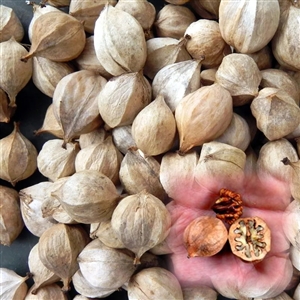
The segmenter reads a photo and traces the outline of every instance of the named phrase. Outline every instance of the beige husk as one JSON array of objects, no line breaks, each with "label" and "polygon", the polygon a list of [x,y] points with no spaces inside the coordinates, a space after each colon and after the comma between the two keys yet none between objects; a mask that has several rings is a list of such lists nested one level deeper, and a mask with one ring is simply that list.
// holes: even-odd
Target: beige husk
[{"label": "beige husk", "polygon": [[103,129],[105,128],[98,128],[88,133],[80,135],[79,140],[79,144],[81,149],[86,148],[86,147],[100,143],[101,143],[107,138],[107,134],[109,134]]},{"label": "beige husk", "polygon": [[262,70],[267,69],[272,67],[273,63],[273,57],[272,53],[271,48],[267,45],[260,50],[256,52],[250,54],[246,54],[249,55],[255,61],[259,69]]},{"label": "beige husk", "polygon": [[29,289],[27,294],[24,300],[47,300],[51,299],[60,300],[68,300],[67,294],[64,292],[58,284],[53,283],[48,285],[47,285],[40,288],[35,294],[32,292],[34,288],[32,287]]},{"label": "beige husk", "polygon": [[213,289],[209,287],[205,286],[198,286],[196,287],[190,287],[184,288],[182,289],[184,298],[184,300],[195,300],[199,299],[206,300],[217,300],[218,295],[216,291]]},{"label": "beige husk", "polygon": [[9,100],[6,93],[0,87],[0,122],[9,123],[9,122],[15,111],[15,107],[13,107],[9,106]]},{"label": "beige husk", "polygon": [[300,160],[295,161],[291,161],[288,157],[284,157],[282,161],[287,167],[285,168],[289,168],[293,170],[292,171],[291,180],[289,184],[291,193],[292,196],[295,200],[300,201]]},{"label": "beige husk", "polygon": [[132,126],[130,125],[127,125],[123,126],[117,127],[112,130],[112,135],[113,141],[115,145],[119,150],[119,151],[125,155],[130,148],[132,148],[136,147],[135,141],[134,140],[132,136]]}]

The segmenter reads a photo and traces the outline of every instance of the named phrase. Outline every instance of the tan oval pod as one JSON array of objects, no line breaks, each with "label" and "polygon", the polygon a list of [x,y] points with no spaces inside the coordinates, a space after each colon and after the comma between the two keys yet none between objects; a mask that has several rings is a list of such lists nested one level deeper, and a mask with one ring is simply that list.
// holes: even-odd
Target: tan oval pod
[{"label": "tan oval pod", "polygon": [[194,14],[188,7],[175,5],[171,4],[168,4],[158,11],[154,25],[156,33],[158,37],[166,37],[178,39],[182,38],[188,26],[192,23],[196,21],[196,18]]},{"label": "tan oval pod", "polygon": [[19,195],[17,191],[11,188],[0,185],[0,205],[1,209],[0,214],[0,243],[6,246],[10,246],[13,242],[19,235],[24,227],[24,223],[21,216]]},{"label": "tan oval pod", "polygon": [[187,300],[195,300],[199,299],[206,300],[217,300],[218,294],[215,290],[210,287],[206,286],[196,286],[194,287],[187,287],[182,289],[184,299]]},{"label": "tan oval pod", "polygon": [[199,146],[206,142],[212,141],[223,133],[229,125],[231,121],[233,112],[232,105],[232,99],[230,93],[219,84],[214,84],[210,86],[205,86],[186,96],[180,101],[175,111],[175,117],[180,140],[180,147],[179,151],[183,154],[195,146]]},{"label": "tan oval pod", "polygon": [[[243,1],[237,2],[233,0],[228,1],[221,1],[219,8],[219,19],[220,29],[222,36],[225,41],[239,52],[244,53],[253,53],[258,51],[268,44],[273,37],[278,27],[279,23],[280,11],[278,0],[263,1],[265,0]],[[272,16],[272,19],[265,18],[266,14]]]},{"label": "tan oval pod", "polygon": [[108,73],[117,76],[129,72],[140,72],[144,66],[147,55],[146,42],[143,29],[139,22],[132,16],[128,13],[115,8],[108,3],[101,12],[99,17],[96,22],[94,32],[94,43],[96,54],[98,59]]},{"label": "tan oval pod", "polygon": [[70,5],[71,0],[42,0],[42,3],[47,3],[56,7],[66,7]]},{"label": "tan oval pod", "polygon": [[10,40],[0,43],[0,54],[1,52],[0,61],[1,71],[0,84],[0,88],[4,90],[7,94],[9,98],[9,106],[13,107],[16,106],[16,97],[19,92],[24,88],[31,78],[32,74],[32,59],[28,60],[27,63],[21,61],[20,58],[24,55],[28,54],[28,51],[12,37]]},{"label": "tan oval pod", "polygon": [[22,61],[27,61],[30,57],[37,56],[41,56],[57,62],[65,62],[76,58],[82,51],[85,45],[86,38],[83,24],[68,14],[55,11],[43,14],[36,19],[32,28],[32,41],[30,50],[27,55],[22,56]]},{"label": "tan oval pod", "polygon": [[300,200],[300,160],[295,161],[291,161],[288,157],[286,157],[282,159],[282,163],[292,170],[291,180],[289,184],[292,197],[298,201]]},{"label": "tan oval pod", "polygon": [[20,132],[19,128],[19,124],[14,123],[14,128],[13,132],[8,135],[0,140],[0,178],[9,182],[14,186],[16,183],[29,177],[36,171],[37,167],[37,151],[34,145]]},{"label": "tan oval pod", "polygon": [[271,48],[267,45],[260,50],[256,52],[250,54],[246,54],[249,55],[255,61],[259,69],[262,70],[272,68],[273,64],[273,57]]},{"label": "tan oval pod", "polygon": [[[134,120],[132,124],[132,135],[135,142],[138,148],[147,156],[155,156],[164,153],[171,149],[173,145],[175,140],[176,130],[176,124],[174,116],[171,110],[166,103],[163,96],[159,95],[155,99],[143,109],[139,113]],[[147,135],[144,134],[147,132]]]},{"label": "tan oval pod", "polygon": [[9,123],[9,122],[15,111],[15,107],[13,107],[9,106],[9,100],[6,93],[0,87],[0,122]]},{"label": "tan oval pod", "polygon": [[94,72],[85,70],[81,70],[70,74],[62,78],[57,85],[53,97],[53,112],[64,133],[64,142],[67,143],[80,136],[81,134],[90,132],[99,127],[103,122],[100,116],[96,98],[107,82],[105,78]]},{"label": "tan oval pod", "polygon": [[211,69],[206,69],[202,71],[201,71],[200,75],[201,81],[200,79],[201,85],[202,86],[212,85],[215,81],[215,76],[217,69],[218,68],[209,68]]},{"label": "tan oval pod", "polygon": [[88,133],[82,134],[80,135],[79,140],[79,144],[81,149],[85,148],[89,146],[104,142],[104,140],[108,137],[108,133],[106,132],[104,128],[100,127],[102,128],[98,128]]},{"label": "tan oval pod", "polygon": [[46,300],[50,299],[63,300],[68,300],[68,294],[63,291],[62,290],[60,285],[53,283],[46,286],[41,287],[36,293],[32,293],[33,289],[33,287],[30,288],[24,300]]},{"label": "tan oval pod", "polygon": [[0,18],[0,42],[3,42],[9,40],[12,36],[17,42],[21,42],[24,36],[24,29],[22,24],[19,18],[13,9],[9,7],[4,5],[0,5],[0,9],[1,13]]},{"label": "tan oval pod", "polygon": [[113,141],[115,145],[119,150],[119,151],[125,155],[130,148],[136,148],[136,144],[132,136],[132,126],[130,125],[127,125],[123,126],[117,127],[112,130],[112,135]]},{"label": "tan oval pod", "polygon": [[209,1],[195,0],[190,0],[189,3],[194,12],[203,19],[215,20],[218,19],[219,11],[219,5],[221,1],[222,0],[212,1],[207,2]]}]

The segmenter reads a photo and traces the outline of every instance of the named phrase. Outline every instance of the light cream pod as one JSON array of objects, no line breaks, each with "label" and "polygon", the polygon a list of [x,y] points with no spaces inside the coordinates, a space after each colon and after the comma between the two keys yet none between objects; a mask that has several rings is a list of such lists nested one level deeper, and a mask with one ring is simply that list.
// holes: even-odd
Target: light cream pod
[{"label": "light cream pod", "polygon": [[229,125],[231,121],[233,112],[232,103],[232,98],[229,92],[220,85],[218,84],[214,84],[210,86],[205,86],[186,96],[181,100],[175,111],[175,117],[180,140],[180,147],[179,151],[183,154],[195,146],[199,146],[206,142],[212,141],[223,133]]},{"label": "light cream pod", "polygon": [[268,44],[274,35],[279,24],[280,10],[278,0],[271,0],[267,1],[263,0],[254,0],[250,1],[246,0],[237,1],[233,0],[221,1],[219,8],[219,20],[221,35],[225,41],[239,52],[244,53],[253,53],[258,51]]},{"label": "light cream pod", "polygon": [[115,76],[117,76],[127,72],[137,72],[143,69],[147,55],[146,41],[143,29],[139,22],[132,16],[128,13],[115,8],[111,5],[107,4],[102,11],[95,24],[94,35],[94,44],[97,57],[107,72]]}]

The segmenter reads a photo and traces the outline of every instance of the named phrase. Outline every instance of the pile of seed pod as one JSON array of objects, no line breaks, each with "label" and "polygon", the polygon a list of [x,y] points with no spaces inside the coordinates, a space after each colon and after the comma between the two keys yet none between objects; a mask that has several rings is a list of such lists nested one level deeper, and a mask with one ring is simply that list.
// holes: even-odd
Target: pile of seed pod
[{"label": "pile of seed pod", "polygon": [[[66,299],[71,283],[78,294],[74,299],[104,298],[121,288],[127,290],[128,299],[217,299],[217,292],[208,287],[182,288],[176,278],[167,268],[161,256],[171,252],[165,241],[170,229],[171,221],[166,205],[170,199],[178,197],[171,188],[180,175],[183,180],[193,174],[195,178],[224,176],[230,179],[243,178],[244,174],[270,175],[288,183],[293,198],[290,205],[291,225],[287,234],[292,244],[291,257],[295,270],[294,299],[299,300],[300,254],[299,222],[300,214],[300,41],[298,28],[300,23],[300,4],[298,0],[209,1],[195,0],[169,0],[158,8],[146,0],[116,1],[45,0],[41,3],[32,3],[33,16],[28,29],[28,35],[31,42],[29,49],[22,45],[24,30],[16,14],[10,8],[0,5],[0,52],[1,75],[0,82],[0,122],[11,124],[18,109],[18,93],[32,80],[37,89],[52,99],[40,128],[36,128],[36,135],[48,133],[52,136],[38,152],[32,142],[22,134],[22,124],[15,123],[13,132],[0,139],[0,179],[8,183],[0,188],[1,213],[0,240],[2,245],[11,245],[25,226],[39,241],[32,249],[28,258],[28,269],[31,275],[20,277],[11,270],[1,269],[3,277],[12,283],[1,291],[3,299]],[[17,191],[13,188],[17,183],[32,176],[36,171],[48,179]],[[34,284],[29,290],[25,282],[28,276],[32,276]],[[286,293],[273,299],[291,299]]]}]

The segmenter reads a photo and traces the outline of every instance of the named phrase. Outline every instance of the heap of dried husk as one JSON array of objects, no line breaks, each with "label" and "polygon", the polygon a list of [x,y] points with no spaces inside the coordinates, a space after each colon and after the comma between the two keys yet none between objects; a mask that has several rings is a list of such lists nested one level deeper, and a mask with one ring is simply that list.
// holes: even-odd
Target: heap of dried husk
[{"label": "heap of dried husk", "polygon": [[[28,33],[32,42],[29,52],[11,36],[1,43],[2,74],[0,81],[0,121],[9,122],[14,113],[17,95],[31,78],[36,88],[53,99],[37,134],[50,133],[54,138],[44,144],[39,154],[16,127],[12,134],[0,140],[1,179],[14,184],[31,176],[36,169],[45,176],[41,181],[23,188],[19,191],[20,205],[3,205],[3,222],[9,226],[10,242],[20,230],[20,213],[26,228],[40,239],[28,257],[29,270],[34,274],[34,287],[27,292],[26,277],[20,277],[3,270],[4,275],[13,283],[1,292],[13,299],[31,299],[45,298],[66,299],[71,279],[80,299],[103,298],[121,288],[127,289],[129,300],[148,296],[152,299],[191,299],[208,294],[210,299],[216,299],[217,294],[200,285],[192,290],[182,289],[176,279],[158,259],[159,255],[172,253],[165,240],[169,232],[170,218],[165,205],[171,198],[186,197],[185,192],[176,189],[182,179],[187,189],[210,177],[220,177],[225,185],[229,178],[242,180],[245,174],[257,173],[259,177],[271,176],[286,182],[290,189],[293,200],[286,216],[288,226],[287,235],[292,244],[291,259],[295,269],[299,268],[299,191],[299,145],[292,139],[300,137],[299,96],[300,87],[299,46],[299,28],[300,10],[298,1],[280,0],[265,1],[253,0],[256,5],[250,5],[249,1],[200,1],[172,0],[163,8],[155,12],[151,3],[146,1],[134,1],[131,6],[125,1],[105,3],[101,0],[94,1],[94,9],[76,0],[48,0],[45,7],[34,4],[34,14]],[[6,23],[5,33],[19,26],[12,13],[10,21]],[[258,297],[259,292],[254,286],[249,297]],[[65,293],[61,294],[57,284],[61,279]],[[70,6],[70,14],[60,10],[61,6]],[[232,18],[238,9],[241,18]],[[274,299],[281,297],[273,292]]]}]

